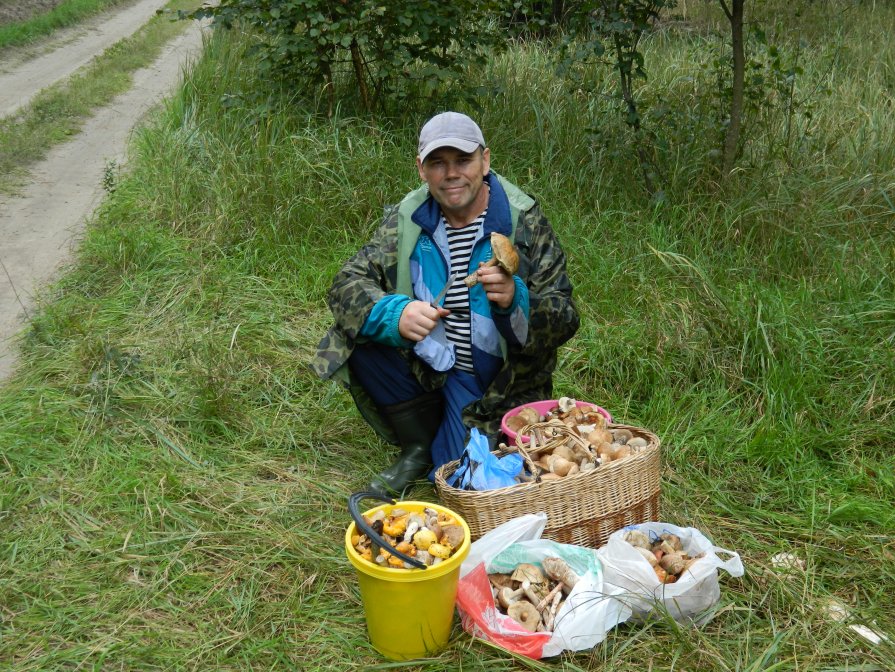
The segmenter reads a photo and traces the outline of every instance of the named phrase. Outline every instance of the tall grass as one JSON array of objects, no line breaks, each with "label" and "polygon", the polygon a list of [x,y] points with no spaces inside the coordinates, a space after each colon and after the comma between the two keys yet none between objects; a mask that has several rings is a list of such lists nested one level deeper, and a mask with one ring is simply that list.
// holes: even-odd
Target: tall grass
[{"label": "tall grass", "polygon": [[36,15],[24,20],[0,26],[0,50],[8,48],[27,44],[50,34],[54,31],[71,25],[90,17],[107,8],[126,2],[128,0],[66,0],[50,10]]},{"label": "tall grass", "polygon": [[[367,642],[355,578],[341,547],[346,499],[393,453],[365,426],[342,389],[316,379],[305,366],[330,319],[324,297],[333,272],[375,227],[382,204],[397,201],[416,181],[413,159],[418,119],[397,117],[380,124],[341,113],[323,120],[251,76],[248,39],[219,34],[166,112],[135,136],[130,168],[87,232],[77,266],[48,294],[23,340],[24,366],[0,396],[0,605],[0,659],[21,670],[77,667],[136,669],[387,669]],[[888,670],[895,630],[892,575],[895,485],[891,447],[895,438],[895,263],[891,208],[893,169],[884,79],[841,75],[859,67],[832,37],[847,29],[849,48],[867,54],[885,46],[874,26],[888,25],[895,13],[881,4],[848,26],[817,19],[837,2],[808,9],[799,96],[825,77],[843,83],[816,96],[809,135],[777,152],[784,109],[775,105],[755,119],[738,174],[721,185],[712,171],[713,133],[697,131],[713,117],[707,79],[716,43],[706,16],[685,16],[647,41],[647,63],[660,63],[642,94],[666,101],[664,124],[681,132],[656,153],[667,173],[667,201],[652,204],[642,191],[606,72],[589,71],[592,95],[570,90],[555,77],[547,50],[518,46],[469,79],[493,91],[475,112],[490,142],[494,167],[538,197],[564,243],[583,321],[579,334],[561,352],[556,392],[597,401],[627,422],[649,427],[664,440],[663,519],[703,529],[718,545],[743,554],[747,576],[722,580],[722,597],[709,624],[690,630],[665,622],[619,627],[595,650],[539,663],[513,658],[458,631],[449,650],[406,669]],[[890,640],[874,646],[828,616],[823,605],[834,597]],[[781,572],[769,559],[784,550],[805,560],[805,571]],[[865,109],[863,131],[842,142],[858,98]],[[780,40],[796,29],[782,11]],[[430,487],[419,485],[413,497],[435,498]]]}]

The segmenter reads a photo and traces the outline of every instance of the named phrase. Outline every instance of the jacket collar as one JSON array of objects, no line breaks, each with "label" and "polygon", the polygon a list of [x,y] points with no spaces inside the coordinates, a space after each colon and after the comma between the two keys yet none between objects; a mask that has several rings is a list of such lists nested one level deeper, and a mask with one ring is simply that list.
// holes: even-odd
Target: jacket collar
[{"label": "jacket collar", "polygon": [[[512,226],[509,201],[506,193],[498,178],[492,170],[483,180],[489,185],[490,192],[487,212],[484,223],[483,233],[488,236],[492,232],[497,232],[507,236],[511,234]],[[426,199],[413,213],[411,217],[412,221],[429,234],[433,235],[438,225],[441,215],[440,206],[430,194]]]}]

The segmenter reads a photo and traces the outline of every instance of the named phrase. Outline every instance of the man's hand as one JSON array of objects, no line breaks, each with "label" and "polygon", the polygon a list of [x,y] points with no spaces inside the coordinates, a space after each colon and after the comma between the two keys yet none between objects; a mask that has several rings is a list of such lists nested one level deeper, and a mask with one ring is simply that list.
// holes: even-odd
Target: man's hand
[{"label": "man's hand", "polygon": [[489,301],[494,303],[502,309],[507,309],[512,303],[515,293],[515,283],[513,277],[498,267],[494,266],[485,266],[482,262],[477,272],[479,281],[482,285],[487,297]]},{"label": "man's hand", "polygon": [[422,341],[434,328],[438,320],[451,313],[443,307],[433,307],[430,303],[423,301],[411,301],[404,309],[399,320],[398,330],[400,335],[405,339],[417,342]]}]

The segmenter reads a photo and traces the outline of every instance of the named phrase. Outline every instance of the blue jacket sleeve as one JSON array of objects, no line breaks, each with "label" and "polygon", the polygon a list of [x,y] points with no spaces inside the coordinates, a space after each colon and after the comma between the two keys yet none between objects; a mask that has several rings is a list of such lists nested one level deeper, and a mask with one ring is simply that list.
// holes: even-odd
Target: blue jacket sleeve
[{"label": "blue jacket sleeve", "polygon": [[398,325],[402,312],[411,299],[405,295],[397,294],[390,294],[382,297],[374,305],[369,315],[360,330],[359,334],[375,342],[395,347],[410,347],[413,343],[399,335]]}]

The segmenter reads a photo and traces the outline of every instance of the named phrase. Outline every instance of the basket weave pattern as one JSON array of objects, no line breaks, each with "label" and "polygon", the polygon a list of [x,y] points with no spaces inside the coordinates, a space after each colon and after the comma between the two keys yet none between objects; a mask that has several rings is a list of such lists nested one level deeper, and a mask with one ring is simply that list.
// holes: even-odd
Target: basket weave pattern
[{"label": "basket weave pattern", "polygon": [[[446,463],[435,472],[435,483],[439,497],[447,507],[461,515],[468,524],[473,541],[501,524],[521,515],[542,512],[547,514],[547,524],[543,536],[558,542],[597,548],[604,545],[613,532],[627,525],[659,519],[660,469],[660,440],[656,435],[642,428],[620,424],[611,424],[610,429],[623,428],[646,440],[648,445],[633,455],[590,471],[567,476],[559,480],[525,483],[488,491],[466,491],[449,486],[446,481],[460,465],[459,460]],[[514,451],[501,449],[495,453],[501,456]]]}]

